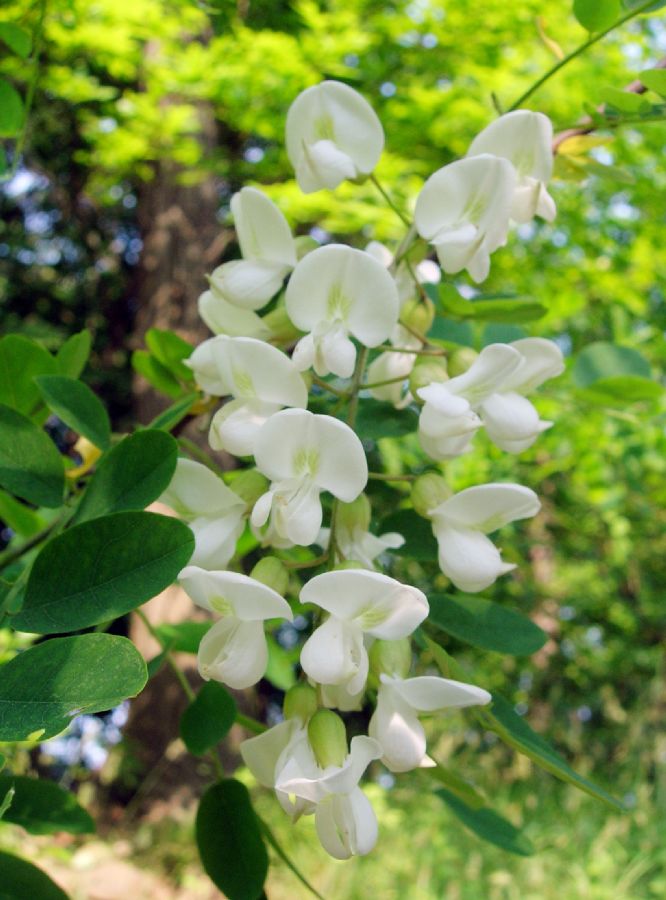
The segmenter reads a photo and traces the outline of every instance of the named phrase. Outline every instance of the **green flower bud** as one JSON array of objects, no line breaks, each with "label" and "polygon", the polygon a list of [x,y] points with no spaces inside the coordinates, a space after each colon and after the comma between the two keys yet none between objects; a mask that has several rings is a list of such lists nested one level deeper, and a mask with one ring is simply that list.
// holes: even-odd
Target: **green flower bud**
[{"label": "green flower bud", "polygon": [[414,510],[424,518],[428,518],[428,512],[452,496],[452,492],[443,477],[434,473],[427,473],[417,478],[413,484],[411,494],[411,499]]},{"label": "green flower bud", "polygon": [[259,560],[250,573],[251,577],[277,592],[283,597],[287,591],[289,580],[289,573],[281,561],[275,557],[267,556]]},{"label": "green flower bud", "polygon": [[368,497],[363,493],[350,503],[339,503],[337,509],[336,518],[338,527],[342,528],[351,532],[356,528],[360,528],[363,531],[368,531],[371,517],[371,506]]},{"label": "green flower bud", "polygon": [[478,357],[478,353],[469,347],[462,347],[450,354],[448,368],[450,377],[455,377],[462,374],[468,370]]},{"label": "green flower bud", "polygon": [[423,299],[416,298],[408,300],[402,308],[400,315],[400,323],[407,325],[410,328],[423,335],[427,334],[434,320],[435,314],[435,307],[432,301],[428,298]]},{"label": "green flower bud", "polygon": [[408,674],[410,669],[412,655],[410,638],[392,641],[376,640],[370,649],[369,654],[370,666],[372,673],[379,677],[380,674],[384,673],[392,677],[405,678]]},{"label": "green flower bud", "polygon": [[243,470],[237,477],[235,477],[229,486],[231,490],[239,496],[247,505],[248,509],[252,508],[256,502],[269,488],[269,481],[256,468]]},{"label": "green flower bud", "polygon": [[284,306],[279,305],[263,317],[262,321],[271,330],[271,339],[280,343],[290,343],[302,337],[302,333],[291,321]]},{"label": "green flower bud", "polygon": [[332,571],[338,571],[352,569],[364,569],[368,568],[359,561],[351,560],[346,560],[335,565]]},{"label": "green flower bud", "polygon": [[409,377],[409,385],[410,391],[417,401],[421,402],[416,393],[418,389],[426,386],[434,382],[445,382],[449,378],[446,359],[442,358],[422,358],[417,361]]},{"label": "green flower bud", "polygon": [[291,687],[287,692],[284,699],[283,708],[284,715],[286,719],[298,718],[303,724],[315,714],[318,708],[317,691],[312,686],[305,682],[301,682]]},{"label": "green flower bud", "polygon": [[309,253],[320,246],[318,242],[312,237],[308,235],[303,235],[295,238],[296,255],[299,261]]},{"label": "green flower bud", "polygon": [[308,738],[318,764],[324,769],[330,766],[342,766],[348,753],[348,749],[345,725],[341,718],[330,709],[319,709],[311,718],[308,725]]}]

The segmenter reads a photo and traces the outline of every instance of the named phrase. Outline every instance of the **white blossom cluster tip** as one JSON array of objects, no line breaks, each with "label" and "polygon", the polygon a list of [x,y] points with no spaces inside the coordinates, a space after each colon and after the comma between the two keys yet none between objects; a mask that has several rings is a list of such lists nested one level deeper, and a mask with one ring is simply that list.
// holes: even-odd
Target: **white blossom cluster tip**
[{"label": "white blossom cluster tip", "polygon": [[[552,170],[550,122],[540,114],[520,110],[502,117],[473,140],[468,156],[433,173],[416,201],[415,225],[440,260],[424,259],[426,244],[417,240],[417,257],[410,260],[373,241],[363,250],[337,244],[313,247],[309,240],[295,239],[283,214],[260,189],[245,187],[230,200],[241,257],[215,268],[199,301],[200,315],[215,335],[197,346],[187,362],[208,404],[222,403],[210,418],[209,446],[244,459],[242,471],[223,480],[203,464],[180,458],[172,482],[161,498],[194,532],[196,551],[178,579],[195,604],[215,618],[198,651],[199,674],[238,690],[253,686],[265,675],[270,655],[265,630],[293,620],[292,599],[311,625],[300,651],[300,681],[284,697],[284,721],[240,745],[243,759],[260,783],[272,789],[291,819],[312,815],[323,847],[336,859],[369,852],[377,840],[377,819],[359,783],[367,767],[378,761],[396,774],[431,765],[421,716],[491,702],[484,688],[428,674],[412,674],[412,635],[428,618],[427,594],[382,572],[387,553],[404,545],[406,536],[373,528],[366,449],[353,427],[355,406],[369,395],[400,410],[421,403],[418,434],[424,454],[438,462],[466,452],[480,427],[500,449],[522,453],[551,422],[542,421],[526,395],[564,369],[558,345],[538,337],[491,345],[449,379],[445,360],[424,348],[435,311],[421,286],[466,268],[480,282],[488,273],[491,252],[505,243],[510,220],[523,223],[535,215],[551,220],[556,210],[546,188]],[[480,592],[513,567],[487,535],[506,524],[536,515],[541,505],[533,490],[516,484],[484,484],[453,493],[440,475],[431,472],[413,484],[413,507],[433,525],[441,570],[460,591]],[[384,140],[381,124],[369,104],[347,85],[328,81],[304,91],[294,102],[287,117],[287,151],[301,189],[307,193],[368,177],[380,158]],[[348,739],[340,712],[368,709],[368,734]],[[325,414],[309,409],[309,386],[335,394]],[[249,544],[263,554],[249,575],[238,571]],[[324,553],[304,563],[296,548],[317,545]],[[308,577],[324,560],[329,571]],[[379,348],[367,365],[367,349]]]}]

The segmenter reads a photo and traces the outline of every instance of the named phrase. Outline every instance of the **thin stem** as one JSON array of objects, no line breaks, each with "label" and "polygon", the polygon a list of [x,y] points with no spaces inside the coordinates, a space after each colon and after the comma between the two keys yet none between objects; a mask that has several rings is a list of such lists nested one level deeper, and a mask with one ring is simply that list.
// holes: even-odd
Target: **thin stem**
[{"label": "thin stem", "polygon": [[406,227],[411,228],[411,223],[409,220],[396,205],[388,193],[381,184],[374,173],[369,175],[369,180],[372,182],[388,205],[399,218]]},{"label": "thin stem", "polygon": [[319,387],[328,391],[338,397],[342,398],[346,398],[349,396],[348,392],[337,388],[333,386],[321,378],[314,374],[312,374],[312,382]]},{"label": "thin stem", "polygon": [[362,390],[370,389],[374,389],[380,387],[403,382],[407,380],[407,376],[400,376],[381,381],[370,383],[366,383],[362,385]]},{"label": "thin stem", "polygon": [[258,817],[260,829],[264,832],[266,839],[278,855],[297,878],[318,900],[325,900],[322,896],[307,880],[298,869],[286,853],[273,834],[271,830],[264,820]]},{"label": "thin stem", "polygon": [[308,561],[299,561],[281,560],[282,564],[288,569],[297,570],[317,567],[327,561],[329,556],[328,552],[326,552]]},{"label": "thin stem", "polygon": [[363,347],[358,354],[349,393],[350,397],[347,415],[347,424],[350,428],[354,428],[358,408],[359,392],[362,386],[361,384],[369,352],[367,347]]},{"label": "thin stem", "polygon": [[376,349],[378,349],[384,352],[391,352],[412,354],[420,356],[431,356],[440,357],[446,355],[446,351],[442,349],[431,349],[433,350],[398,347],[387,345],[382,345]]},{"label": "thin stem", "polygon": [[395,253],[393,261],[390,267],[390,271],[394,272],[399,264],[409,251],[417,238],[417,231],[416,226],[413,222],[409,227],[407,232],[403,238]]},{"label": "thin stem", "polygon": [[205,451],[200,448],[195,442],[184,436],[179,436],[177,440],[182,449],[186,451],[192,458],[197,460],[202,463],[214,472],[218,476],[223,477],[225,473],[208,455]]},{"label": "thin stem", "polygon": [[386,481],[397,481],[412,482],[416,480],[418,476],[417,475],[409,474],[394,475],[387,473],[380,473],[368,472],[368,479]]},{"label": "thin stem", "polygon": [[267,730],[267,726],[253,718],[241,713],[237,712],[236,717],[236,722],[250,731],[256,734],[261,734]]},{"label": "thin stem", "polygon": [[196,699],[196,695],[184,673],[176,663],[170,650],[166,647],[161,637],[147,617],[141,609],[134,610],[151,635],[159,644],[165,654],[165,660],[174,673],[189,701],[192,702]]},{"label": "thin stem", "polygon": [[38,18],[33,37],[33,49],[30,61],[32,67],[31,78],[27,88],[24,106],[24,119],[23,126],[16,142],[13,162],[9,174],[9,178],[14,176],[18,168],[26,142],[29,122],[29,118],[34,99],[39,73],[39,59],[42,47],[43,28],[47,7],[47,0],[41,0]]},{"label": "thin stem", "polygon": [[654,0],[645,0],[639,5],[632,8],[607,28],[591,36],[582,44],[556,63],[548,70],[526,91],[508,107],[507,112],[517,109],[552,77],[563,68],[615,29],[646,10],[654,4]]}]

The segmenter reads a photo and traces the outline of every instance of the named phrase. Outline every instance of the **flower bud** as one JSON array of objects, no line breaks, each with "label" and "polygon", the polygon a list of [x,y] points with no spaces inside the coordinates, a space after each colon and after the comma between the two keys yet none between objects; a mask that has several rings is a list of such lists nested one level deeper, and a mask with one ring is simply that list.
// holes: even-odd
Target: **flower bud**
[{"label": "flower bud", "polygon": [[319,709],[311,718],[308,725],[308,738],[316,759],[320,767],[325,769],[330,766],[342,766],[348,753],[348,749],[345,725],[342,719],[330,709]]},{"label": "flower bud", "polygon": [[318,707],[317,692],[312,686],[305,682],[301,682],[291,687],[286,693],[283,704],[283,710],[285,719],[298,719],[303,723],[307,722],[316,712]]},{"label": "flower bud", "polygon": [[370,668],[373,674],[378,677],[383,673],[392,677],[405,678],[409,673],[412,655],[411,648],[411,642],[409,638],[394,641],[376,640],[370,649],[369,654]]},{"label": "flower bud", "polygon": [[468,370],[475,361],[479,354],[470,347],[462,347],[456,350],[450,355],[448,365],[449,377],[455,377],[462,374]]},{"label": "flower bud", "polygon": [[250,573],[250,577],[258,581],[277,592],[280,596],[284,596],[287,591],[289,580],[289,573],[283,564],[277,557],[267,556],[259,560]]},{"label": "flower bud", "polygon": [[[418,399],[417,390],[434,382],[441,383],[447,381],[449,377],[446,360],[443,358],[425,358],[419,359],[410,373],[409,382],[409,389],[413,396]],[[424,401],[418,400],[421,404]]]},{"label": "flower bud", "polygon": [[352,560],[346,560],[335,565],[332,571],[339,571],[353,569],[367,569],[367,566],[363,565],[360,561]]},{"label": "flower bud", "polygon": [[247,505],[250,510],[256,502],[269,488],[269,480],[254,468],[244,470],[233,480],[229,486],[231,490],[239,496]]},{"label": "flower bud", "polygon": [[452,492],[443,477],[434,473],[428,473],[417,478],[412,487],[411,499],[414,510],[423,517],[428,518],[428,512],[452,496]]},{"label": "flower bud", "polygon": [[400,315],[400,322],[422,335],[427,334],[434,320],[435,314],[435,307],[432,301],[428,298],[422,299],[414,298],[407,301],[402,308]]},{"label": "flower bud", "polygon": [[320,245],[314,238],[308,235],[302,235],[295,238],[295,242],[297,258],[299,261],[310,252],[318,248]]},{"label": "flower bud", "polygon": [[350,503],[341,502],[337,508],[336,518],[338,526],[352,533],[357,527],[363,531],[368,531],[371,517],[371,506],[367,495],[362,493],[355,500]]},{"label": "flower bud", "polygon": [[302,337],[303,333],[294,326],[290,319],[284,306],[280,305],[262,317],[262,321],[270,330],[270,339],[282,343],[290,343]]}]

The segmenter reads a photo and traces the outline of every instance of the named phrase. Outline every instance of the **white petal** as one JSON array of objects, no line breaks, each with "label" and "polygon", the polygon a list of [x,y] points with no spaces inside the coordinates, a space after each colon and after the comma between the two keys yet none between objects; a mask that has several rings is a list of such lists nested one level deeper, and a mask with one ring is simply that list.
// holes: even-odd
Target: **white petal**
[{"label": "white petal", "polygon": [[[367,383],[374,383],[399,378],[408,379],[417,358],[415,354],[410,354],[387,352],[379,355],[369,366],[367,372]],[[375,399],[389,402],[398,408],[403,401],[405,392],[405,382],[398,382],[371,389],[371,396]]]},{"label": "white petal", "polygon": [[315,365],[315,371],[322,377],[330,373],[342,378],[348,378],[352,376],[356,361],[356,349],[353,343],[347,336],[346,329],[341,326],[336,326],[325,333],[321,339],[321,356],[323,360],[323,365]]},{"label": "white petal", "polygon": [[273,508],[273,514],[278,534],[286,538],[294,544],[302,546],[309,546],[315,542],[321,526],[323,513],[318,488],[306,482],[298,490],[287,495],[276,493]]},{"label": "white petal", "polygon": [[303,331],[312,331],[322,322],[340,322],[367,347],[374,347],[388,338],[398,319],[399,303],[397,288],[389,272],[369,254],[343,245],[332,244],[315,250],[300,261],[291,276],[285,296],[287,313],[294,324]]},{"label": "white petal", "polygon": [[188,564],[206,569],[222,569],[229,563],[235,552],[237,542],[244,529],[244,509],[242,508],[224,516],[212,518],[201,517],[189,522],[189,527],[193,531],[195,539],[195,550]]},{"label": "white petal", "polygon": [[403,704],[396,704],[393,697],[382,684],[379,691],[377,705],[369,724],[369,734],[381,744],[383,753],[382,761],[391,772],[408,772],[420,766],[426,752],[426,740],[424,730],[415,713]]},{"label": "white petal", "polygon": [[260,528],[266,523],[270,514],[274,495],[272,491],[267,491],[256,501],[251,514],[251,522],[252,526]]},{"label": "white petal", "polygon": [[335,143],[329,140],[321,140],[310,145],[304,144],[301,155],[295,168],[298,185],[304,193],[311,193],[324,188],[332,190],[338,186],[343,180],[355,178],[358,172],[353,160],[348,154],[338,148]]},{"label": "white petal", "polygon": [[214,270],[210,277],[211,285],[232,303],[246,310],[259,310],[281,289],[284,278],[289,271],[289,267],[279,262],[258,259],[250,260],[243,259],[225,263]]},{"label": "white petal", "polygon": [[481,154],[490,154],[510,160],[520,176],[530,176],[542,182],[548,182],[552,174],[553,162],[552,144],[553,130],[550,120],[543,114],[526,110],[516,110],[505,114],[496,119],[475,138],[470,146],[467,156],[472,157]]},{"label": "white petal", "polygon": [[301,650],[300,663],[306,674],[316,682],[325,685],[346,685],[363,667],[365,656],[365,666],[367,675],[367,654],[363,646],[362,633],[359,627],[332,616],[316,629]]},{"label": "white petal", "polygon": [[434,676],[423,676],[405,679],[392,679],[382,676],[382,681],[406,703],[415,710],[421,712],[431,712],[447,708],[461,708],[473,705],[484,705],[490,702],[492,697],[486,690],[466,683]]},{"label": "white petal", "polygon": [[264,260],[279,263],[290,268],[296,265],[296,254],[294,242],[288,223],[279,208],[261,191],[252,187],[244,187],[231,198],[231,209],[234,219],[237,236],[242,255],[246,259]]},{"label": "white petal", "polygon": [[480,412],[489,437],[497,446],[508,452],[515,452],[514,447],[520,447],[520,452],[530,446],[542,431],[549,427],[551,423],[541,422],[536,410],[526,398],[513,391],[489,396],[481,406]]},{"label": "white petal", "polygon": [[267,403],[273,403],[291,407],[304,408],[307,404],[308,393],[306,385],[291,359],[280,350],[262,341],[250,338],[228,338],[225,348],[228,354],[234,396],[255,397]]},{"label": "white petal", "polygon": [[509,483],[492,483],[468,488],[454,495],[429,512],[435,523],[442,522],[457,527],[477,529],[482,532],[489,533],[512,521],[534,516],[540,510],[540,503],[535,492],[525,486]]},{"label": "white petal", "polygon": [[467,452],[476,429],[476,428],[465,430],[461,435],[432,437],[420,431],[419,434],[419,441],[424,452],[434,460],[439,461],[453,459]]},{"label": "white petal", "polygon": [[503,563],[498,550],[489,538],[479,531],[444,525],[434,525],[439,550],[438,559],[440,567],[458,589],[471,593],[478,592],[493,584],[497,577],[513,569],[516,565]]},{"label": "white petal", "polygon": [[333,709],[337,709],[344,712],[351,711],[358,711],[362,709],[365,692],[365,684],[357,693],[353,694],[349,693],[346,685],[328,685],[320,684],[318,688],[320,692],[320,700],[324,707]]},{"label": "white petal", "polygon": [[222,480],[205,465],[179,456],[173,477],[166,491],[160,496],[159,501],[169,506],[182,518],[188,520],[203,516],[210,517],[223,516],[229,514],[243,514],[244,502],[224,484]]},{"label": "white petal", "polygon": [[318,836],[323,847],[332,857],[343,860],[355,855],[365,855],[374,848],[378,835],[377,820],[370,802],[359,787],[348,795],[332,795],[316,806],[315,821]]},{"label": "white petal", "polygon": [[543,184],[541,183],[536,208],[536,215],[551,223],[555,218],[557,210],[555,202]]},{"label": "white petal", "polygon": [[289,604],[278,593],[257,580],[239,573],[227,571],[206,571],[195,566],[187,566],[179,575],[179,581],[192,600],[201,607],[225,613],[228,608],[236,618],[245,622],[281,617],[291,621],[293,617]]},{"label": "white petal", "polygon": [[201,294],[198,301],[198,309],[200,317],[214,334],[225,334],[233,336],[248,336],[266,340],[270,335],[270,329],[265,325],[257,314],[250,310],[241,308],[230,302],[215,290],[208,290]]},{"label": "white petal", "polygon": [[276,765],[280,756],[291,740],[298,723],[294,719],[283,721],[257,736],[242,741],[239,748],[244,762],[261,785],[272,789],[275,783]]},{"label": "white petal", "polygon": [[314,338],[312,334],[308,334],[299,340],[294,349],[292,356],[292,360],[298,371],[305,371],[314,366],[316,354]]},{"label": "white petal", "polygon": [[[474,362],[466,372],[449,380],[440,386],[442,394],[446,392],[465,398],[472,408],[476,408],[487,396],[502,389],[512,374],[521,368],[523,360],[519,350],[509,345],[496,343],[485,346]],[[424,399],[434,402],[429,396]]]},{"label": "white petal", "polygon": [[564,371],[564,362],[562,353],[557,344],[550,340],[539,338],[525,338],[513,342],[510,346],[519,352],[523,360],[523,364],[506,377],[502,385],[502,391],[516,391],[522,394],[529,394],[548,379],[556,377]]},{"label": "white petal", "polygon": [[193,372],[198,385],[206,392],[215,396],[226,396],[232,394],[233,384],[227,361],[228,350],[227,352],[228,342],[233,339],[225,335],[219,335],[204,341],[196,347],[186,362]]},{"label": "white petal", "polygon": [[425,595],[415,587],[405,585],[385,575],[372,571],[352,569],[329,572],[314,577],[301,589],[300,598],[302,603],[314,603],[337,617],[360,627],[363,631],[381,639],[394,640],[408,636],[427,616],[429,608]]},{"label": "white petal", "polygon": [[262,426],[269,417],[280,409],[280,405],[251,400],[247,401],[241,399],[232,401],[224,405],[213,417],[209,433],[209,444],[213,450],[223,450],[240,457],[253,455],[256,438]]},{"label": "white petal", "polygon": [[257,683],[265,672],[268,660],[268,651],[262,623],[257,621],[242,621],[232,616],[225,616],[213,625],[201,641],[198,653],[198,669],[203,679],[219,681],[234,689],[244,689]]}]

